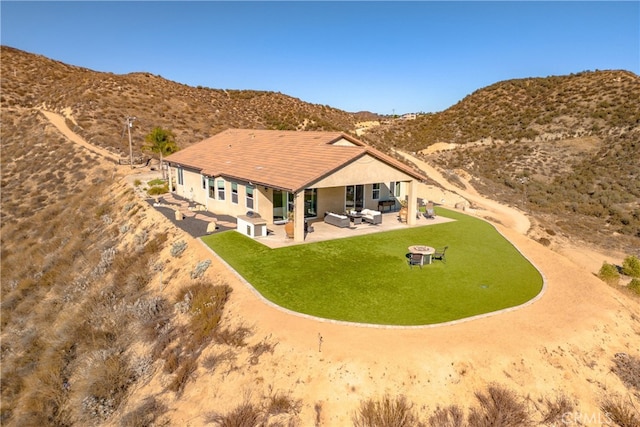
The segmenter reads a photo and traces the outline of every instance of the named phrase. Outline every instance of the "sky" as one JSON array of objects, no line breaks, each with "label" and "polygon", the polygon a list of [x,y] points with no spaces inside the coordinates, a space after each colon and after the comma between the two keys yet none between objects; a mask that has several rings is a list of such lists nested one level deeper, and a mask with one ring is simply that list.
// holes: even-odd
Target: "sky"
[{"label": "sky", "polygon": [[562,2],[548,1],[448,2],[426,1],[395,2],[375,1],[337,2],[204,1],[182,2],[158,1],[92,1],[0,1],[0,43],[76,66],[112,73],[148,72],[182,84],[220,89],[242,89],[280,92],[310,103],[326,105],[349,112],[368,111],[383,114],[443,111],[477,90],[503,80],[571,74],[589,70],[624,69],[640,75],[640,1],[576,1]]}]

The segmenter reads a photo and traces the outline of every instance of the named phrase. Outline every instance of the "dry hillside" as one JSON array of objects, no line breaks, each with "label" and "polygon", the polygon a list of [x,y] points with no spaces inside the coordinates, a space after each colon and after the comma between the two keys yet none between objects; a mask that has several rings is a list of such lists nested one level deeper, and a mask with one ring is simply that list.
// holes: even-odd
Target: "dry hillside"
[{"label": "dry hillside", "polygon": [[[125,131],[126,117],[135,117],[132,136],[136,157],[140,155],[145,135],[157,126],[172,130],[179,145],[185,147],[228,127],[248,128],[355,131],[359,122],[379,119],[383,126],[372,127],[360,138],[390,154],[395,149],[432,153],[423,158],[442,168],[453,181],[467,173],[473,175],[475,186],[486,196],[520,208],[532,215],[545,233],[543,242],[553,242],[556,236],[567,236],[590,245],[629,251],[640,246],[640,78],[628,71],[594,71],[562,76],[509,80],[479,89],[442,113],[418,115],[416,121],[385,118],[366,112],[351,114],[327,106],[310,104],[276,92],[244,91],[191,87],[144,72],[125,75],[98,72],[70,65],[2,45],[2,108],[23,107],[48,109],[68,116],[68,126],[90,143],[124,157],[128,156],[128,140]],[[456,150],[438,151],[433,149],[443,144]],[[579,220],[567,221],[567,214]]]},{"label": "dry hillside", "polygon": [[[163,425],[278,426],[412,425],[439,426],[603,425],[634,426],[640,425],[640,299],[619,286],[610,286],[559,253],[506,226],[505,216],[496,219],[495,226],[545,274],[546,290],[538,301],[518,310],[445,327],[404,329],[362,328],[302,318],[267,305],[198,242],[176,228],[146,202],[140,191],[130,184],[144,168],[132,170],[67,139],[39,109],[49,108],[67,116],[67,125],[91,143],[116,153],[125,147],[121,138],[124,115],[138,116],[134,136],[138,147],[151,127],[162,126],[174,130],[181,144],[190,144],[224,127],[297,127],[350,130],[358,117],[326,106],[310,105],[281,94],[192,88],[143,73],[124,76],[93,72],[2,46],[1,141],[0,171],[1,201],[0,424],[7,426],[159,426]],[[626,167],[636,159],[633,149],[633,128],[620,137],[618,153],[626,155]],[[577,149],[565,140],[561,153],[602,152],[600,136],[584,149],[580,140]],[[610,236],[623,248],[632,235]],[[618,253],[603,257],[620,265]],[[638,201],[626,202],[632,216]],[[469,182],[461,171],[458,183]],[[392,420],[371,422],[382,415]]]}]

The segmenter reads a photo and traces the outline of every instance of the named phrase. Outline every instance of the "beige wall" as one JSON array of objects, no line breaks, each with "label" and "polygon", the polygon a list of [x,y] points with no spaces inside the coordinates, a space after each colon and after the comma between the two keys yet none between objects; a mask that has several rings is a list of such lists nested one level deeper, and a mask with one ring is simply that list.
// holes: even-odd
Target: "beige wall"
[{"label": "beige wall", "polygon": [[412,179],[411,177],[399,170],[392,167],[369,155],[365,155],[331,175],[324,178],[311,185],[316,188],[344,186],[354,184],[366,184],[395,181],[407,181]]},{"label": "beige wall", "polygon": [[221,179],[225,180],[225,200],[218,200],[217,186],[215,189],[215,198],[209,198],[208,181],[207,177],[207,188],[202,188],[202,175],[197,171],[187,169],[183,169],[183,175],[184,181],[182,185],[177,184],[177,172],[176,168],[171,168],[171,171],[177,195],[184,197],[205,206],[207,210],[212,212],[234,216],[246,214],[249,209],[257,212],[269,222],[272,222],[272,207],[270,190],[266,189],[262,186],[254,186],[254,207],[251,209],[246,206],[246,182],[237,182],[238,194],[238,199],[237,204],[232,203],[232,185],[231,181],[220,178],[215,178],[214,185],[217,185],[217,181]]}]

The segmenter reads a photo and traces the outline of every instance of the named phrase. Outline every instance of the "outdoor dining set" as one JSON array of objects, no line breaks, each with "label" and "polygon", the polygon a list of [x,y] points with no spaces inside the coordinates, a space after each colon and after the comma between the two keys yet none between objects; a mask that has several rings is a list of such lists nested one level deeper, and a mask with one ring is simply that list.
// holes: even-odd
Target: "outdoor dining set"
[{"label": "outdoor dining set", "polygon": [[445,253],[449,246],[439,249],[433,247],[424,245],[413,245],[408,247],[409,254],[407,254],[409,266],[413,269],[413,266],[419,266],[421,269],[423,265],[431,264],[433,260],[441,260],[442,262],[446,262]]}]

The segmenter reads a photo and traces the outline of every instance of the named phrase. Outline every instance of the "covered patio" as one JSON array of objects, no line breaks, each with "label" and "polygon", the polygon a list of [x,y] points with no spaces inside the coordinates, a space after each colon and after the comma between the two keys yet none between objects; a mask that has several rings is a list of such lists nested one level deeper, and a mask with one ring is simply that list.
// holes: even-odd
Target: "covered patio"
[{"label": "covered patio", "polygon": [[267,236],[254,238],[255,241],[271,248],[278,248],[296,245],[312,243],[328,240],[359,236],[374,233],[403,229],[410,227],[418,227],[437,224],[454,221],[452,219],[440,216],[436,216],[433,218],[426,218],[422,215],[412,224],[404,223],[398,220],[398,212],[391,212],[387,213],[383,213],[383,221],[379,224],[372,224],[364,222],[356,225],[352,222],[349,227],[341,228],[327,223],[320,219],[308,223],[313,231],[305,233],[304,241],[298,241],[287,237],[284,225],[269,224],[268,228],[269,232]]}]

